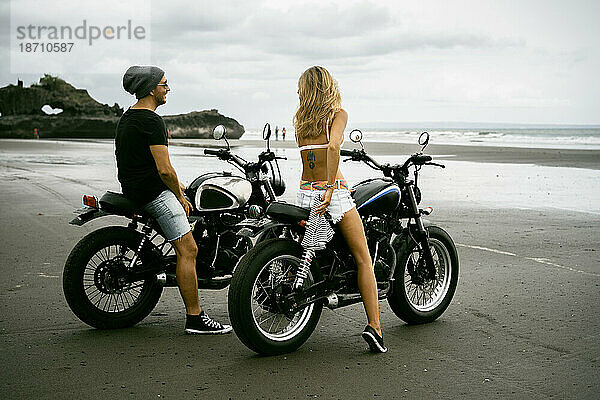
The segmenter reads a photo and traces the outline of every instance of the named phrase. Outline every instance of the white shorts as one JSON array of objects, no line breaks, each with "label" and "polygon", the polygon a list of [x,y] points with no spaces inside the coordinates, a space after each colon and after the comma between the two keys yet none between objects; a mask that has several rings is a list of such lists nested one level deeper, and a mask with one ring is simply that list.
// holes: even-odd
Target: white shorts
[{"label": "white shorts", "polygon": [[[350,211],[356,206],[349,190],[345,189],[334,189],[330,204],[327,209],[334,225],[342,219],[346,212]],[[323,190],[304,190],[300,189],[297,195],[297,205],[303,208],[313,208],[315,200],[319,205],[321,202],[321,198],[325,191]]]}]

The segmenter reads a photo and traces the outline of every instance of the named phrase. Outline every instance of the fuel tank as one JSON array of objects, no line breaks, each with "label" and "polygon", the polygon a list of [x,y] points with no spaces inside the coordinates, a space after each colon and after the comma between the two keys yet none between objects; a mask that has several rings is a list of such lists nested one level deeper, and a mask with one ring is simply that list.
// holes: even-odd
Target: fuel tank
[{"label": "fuel tank", "polygon": [[359,183],[355,185],[352,194],[354,200],[359,214],[364,215],[376,215],[390,212],[398,207],[401,198],[400,189],[393,181],[382,179],[371,179]]},{"label": "fuel tank", "polygon": [[236,209],[244,206],[248,201],[252,193],[252,185],[247,179],[224,172],[219,173],[208,173],[200,176],[193,181],[186,190],[186,194],[191,201],[192,199],[195,207],[198,211],[219,211]]}]

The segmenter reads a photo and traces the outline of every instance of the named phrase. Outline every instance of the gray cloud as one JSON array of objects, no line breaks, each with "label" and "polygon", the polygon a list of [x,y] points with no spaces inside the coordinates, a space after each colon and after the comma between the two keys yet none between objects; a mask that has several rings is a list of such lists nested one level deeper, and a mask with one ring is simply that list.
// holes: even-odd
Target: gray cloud
[{"label": "gray cloud", "polygon": [[155,43],[167,43],[177,49],[186,44],[192,45],[200,39],[202,35],[214,33],[216,37],[226,38],[231,36],[227,33],[238,31],[240,26],[244,26],[252,11],[251,2],[217,1],[188,1],[177,0],[169,2],[168,8],[163,2],[153,1],[152,14],[152,38]]},{"label": "gray cloud", "polygon": [[339,58],[344,58],[388,55],[394,53],[424,49],[451,49],[455,48],[474,49],[499,48],[515,46],[521,46],[525,43],[521,40],[508,38],[494,39],[482,34],[462,33],[447,33],[442,35],[430,34],[416,34],[393,28],[373,32],[367,36],[352,37],[348,38],[322,39],[307,36],[300,36],[288,37],[285,41],[268,39],[263,42],[265,49],[274,54],[285,55],[304,58],[310,57],[328,60]]},{"label": "gray cloud", "polygon": [[362,1],[362,2],[345,5],[333,4],[314,4],[296,5],[286,10],[266,9],[253,15],[249,20],[249,28],[256,32],[260,32],[265,37],[276,38],[280,37],[309,36],[319,39],[341,38],[365,35],[371,32],[379,30],[390,25],[392,21],[389,9],[382,5],[377,5],[372,2]]},{"label": "gray cloud", "polygon": [[[257,126],[266,120],[290,120],[297,102],[296,87],[298,77],[306,67],[316,64],[326,66],[340,83],[345,102],[353,120],[387,120],[400,118],[438,120],[468,119],[472,110],[478,106],[478,119],[542,122],[587,122],[597,120],[599,80],[595,76],[600,64],[598,45],[594,38],[600,34],[593,18],[599,4],[577,2],[569,5],[569,20],[564,19],[564,5],[557,1],[547,1],[542,8],[532,3],[513,0],[497,3],[459,1],[447,3],[350,0],[281,1],[272,0],[240,1],[172,0],[151,2],[152,62],[166,69],[173,90],[168,103],[160,109],[160,113],[176,113],[215,107],[237,118],[246,125]],[[103,64],[84,65],[80,74],[65,74],[61,76],[77,86],[87,88],[99,101],[129,105],[135,100],[121,89],[121,73],[103,74]],[[10,21],[8,1],[0,0],[0,78],[2,85],[15,80],[17,75],[11,74],[8,53]],[[104,57],[104,62],[125,67],[129,63],[137,63],[124,49],[116,48]],[[30,15],[59,23],[63,16],[52,12],[52,2],[45,2]],[[21,75],[26,83],[39,80],[39,75]],[[102,9],[94,16],[102,21]],[[518,108],[527,108],[520,115]]]},{"label": "gray cloud", "polygon": [[[344,6],[334,4],[298,5],[284,10],[271,8],[253,9],[253,13],[247,13],[247,9],[231,7],[228,3],[223,7],[214,10],[214,19],[203,16],[195,23],[197,17],[200,13],[197,8],[189,11],[182,21],[174,18],[168,13],[155,17],[153,26],[161,27],[153,30],[153,38],[158,44],[167,46],[170,57],[205,58],[208,53],[215,59],[235,57],[233,50],[240,55],[240,61],[255,61],[266,55],[330,61],[342,58],[381,56],[399,52],[423,49],[445,49],[458,48],[471,49],[500,48],[525,45],[524,39],[509,37],[495,38],[485,33],[470,31],[468,27],[461,30],[418,31],[409,25],[409,20],[403,21],[404,16],[395,14],[386,6],[364,1]],[[181,48],[194,49],[193,53],[182,54]],[[245,55],[243,47],[253,49]],[[222,21],[221,25],[214,21]]]}]

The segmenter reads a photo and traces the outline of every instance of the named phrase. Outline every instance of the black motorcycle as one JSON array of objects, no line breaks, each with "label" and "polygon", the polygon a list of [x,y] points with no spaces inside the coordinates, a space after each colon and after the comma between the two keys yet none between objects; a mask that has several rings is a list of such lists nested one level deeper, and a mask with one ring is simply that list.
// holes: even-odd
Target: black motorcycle
[{"label": "black motorcycle", "polygon": [[[310,210],[281,202],[274,202],[267,207],[264,218],[244,220],[241,224],[240,235],[250,238],[261,235],[263,231],[276,228],[287,230],[288,236],[265,241],[252,248],[238,263],[229,290],[228,301],[230,320],[237,335],[246,346],[258,353],[269,355],[294,351],[307,340],[317,325],[323,306],[333,309],[360,302],[361,298],[357,285],[357,270],[355,262],[344,239],[337,229],[325,249],[314,252],[311,263],[303,262],[307,255],[299,242],[305,230]],[[361,150],[341,150],[341,156],[351,157],[343,161],[361,161],[384,174],[384,178],[368,179],[354,186],[352,194],[363,223],[376,277],[379,299],[387,299],[393,312],[408,324],[420,324],[434,321],[446,310],[454,294],[458,280],[459,262],[455,245],[447,232],[421,218],[432,213],[432,208],[419,209],[421,194],[417,184],[419,170],[425,165],[445,166],[433,163],[431,157],[422,153],[429,141],[429,135],[425,132],[418,138],[422,149],[401,165],[380,164],[367,154],[361,142],[362,133],[355,129],[350,135],[353,142],[361,143]],[[410,167],[415,167],[414,180],[409,178]]]},{"label": "black motorcycle", "polygon": [[[83,204],[88,208],[69,223],[80,226],[101,216],[116,215],[130,219],[127,226],[109,226],[93,231],[78,242],[67,259],[63,274],[63,289],[69,307],[84,322],[95,328],[108,329],[132,326],[147,316],[158,302],[164,287],[177,286],[175,277],[176,255],[172,246],[165,238],[160,227],[153,218],[121,194],[108,191],[99,199],[93,196],[83,196]],[[185,190],[185,196],[193,205],[189,218],[198,250],[196,264],[199,289],[222,289],[230,283],[234,266],[253,245],[251,239],[236,236],[238,223],[248,217],[261,215],[266,207],[285,191],[278,164],[276,155],[269,148],[270,128],[268,123],[262,133],[266,143],[266,150],[260,153],[257,162],[248,162],[232,153],[222,125],[216,126],[212,134],[216,140],[226,139],[227,149],[205,149],[204,154],[213,155],[237,167],[245,176],[240,176],[227,172],[210,172],[197,177]],[[279,234],[275,229],[254,240],[259,241]]]}]

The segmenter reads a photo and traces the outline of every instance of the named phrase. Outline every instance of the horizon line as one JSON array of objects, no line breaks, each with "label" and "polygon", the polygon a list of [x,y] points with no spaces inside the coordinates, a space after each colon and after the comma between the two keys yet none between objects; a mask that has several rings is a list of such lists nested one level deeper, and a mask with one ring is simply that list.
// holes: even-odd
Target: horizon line
[{"label": "horizon line", "polygon": [[[495,128],[518,129],[522,128],[555,129],[567,128],[600,129],[600,123],[542,123],[520,122],[478,122],[456,121],[409,121],[405,122],[397,121],[372,121],[370,122],[357,122],[353,123],[346,128],[350,127],[361,128],[383,129],[428,127],[431,128]],[[260,130],[264,127],[248,127],[247,129]],[[295,130],[291,124],[286,130]],[[274,130],[273,124],[271,122],[271,129]],[[285,127],[287,125],[282,125],[278,128]]]}]

